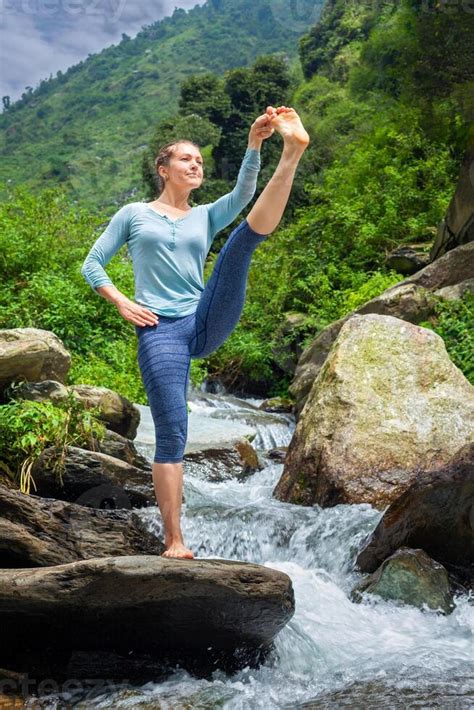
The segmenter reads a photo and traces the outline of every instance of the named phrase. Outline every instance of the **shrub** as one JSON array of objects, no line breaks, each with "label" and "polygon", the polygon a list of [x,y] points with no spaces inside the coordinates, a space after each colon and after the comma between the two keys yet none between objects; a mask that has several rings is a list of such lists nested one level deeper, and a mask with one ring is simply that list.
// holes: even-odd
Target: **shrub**
[{"label": "shrub", "polygon": [[[35,462],[46,447],[54,447],[59,455],[53,463],[52,471],[62,483],[66,450],[67,445],[81,446],[85,444],[93,448],[95,439],[101,440],[105,434],[105,427],[97,418],[98,408],[89,408],[71,392],[65,400],[58,402],[45,401],[41,402],[26,400],[13,400],[0,407],[0,437],[2,441],[2,451],[0,455],[0,467],[19,487],[22,492],[29,494],[31,483],[36,487],[31,472]],[[18,383],[13,383],[8,390],[13,396]]]}]

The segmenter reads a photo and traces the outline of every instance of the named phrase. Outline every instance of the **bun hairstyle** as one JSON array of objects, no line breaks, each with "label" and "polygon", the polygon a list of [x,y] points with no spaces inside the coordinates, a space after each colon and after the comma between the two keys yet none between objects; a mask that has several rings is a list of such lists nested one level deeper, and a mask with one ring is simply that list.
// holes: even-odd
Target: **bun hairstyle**
[{"label": "bun hairstyle", "polygon": [[161,147],[157,156],[154,161],[155,167],[155,174],[158,190],[158,194],[162,193],[165,187],[165,181],[159,173],[159,167],[163,165],[168,166],[170,162],[170,158],[173,156],[175,147],[180,144],[189,144],[193,145],[200,150],[200,146],[191,140],[183,139],[181,140],[173,141]]}]

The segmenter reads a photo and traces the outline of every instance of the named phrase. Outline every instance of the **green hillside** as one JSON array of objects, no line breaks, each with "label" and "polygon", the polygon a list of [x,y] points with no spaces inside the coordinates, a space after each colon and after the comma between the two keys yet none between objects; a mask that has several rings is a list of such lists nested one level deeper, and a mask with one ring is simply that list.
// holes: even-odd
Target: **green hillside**
[{"label": "green hillside", "polygon": [[142,198],[141,157],[157,122],[177,112],[180,84],[188,75],[210,72],[222,76],[226,70],[251,64],[259,55],[276,53],[296,65],[298,33],[281,21],[282,13],[275,16],[269,0],[208,0],[207,4],[188,10],[176,9],[173,15],[146,27],[132,40],[124,34],[120,44],[111,46],[47,80],[15,102],[0,117],[0,152],[1,156],[0,195],[6,195],[4,182],[10,186],[23,182],[33,191],[62,183],[71,189],[71,198],[86,206],[95,207],[121,203],[134,196]]}]

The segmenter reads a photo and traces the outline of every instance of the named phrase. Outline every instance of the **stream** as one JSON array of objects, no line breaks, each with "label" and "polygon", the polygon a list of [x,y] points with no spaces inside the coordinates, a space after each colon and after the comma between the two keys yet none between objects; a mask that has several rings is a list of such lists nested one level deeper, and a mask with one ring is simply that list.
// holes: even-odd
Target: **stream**
[{"label": "stream", "polygon": [[[290,576],[295,592],[296,606],[295,615],[275,639],[275,649],[259,669],[247,667],[230,676],[217,669],[209,679],[197,678],[179,667],[163,682],[113,688],[87,696],[64,693],[32,707],[127,708],[186,710],[202,709],[249,710],[280,708],[351,708],[367,710],[385,708],[474,708],[473,645],[474,610],[469,596],[457,597],[455,611],[449,616],[374,599],[362,604],[351,603],[348,594],[360,576],[353,569],[353,561],[360,542],[374,529],[383,513],[367,505],[338,505],[332,508],[306,507],[284,503],[272,498],[272,492],[283,471],[283,464],[267,457],[265,452],[276,446],[288,446],[295,427],[293,418],[287,414],[270,414],[256,409],[261,401],[195,391],[191,393],[187,451],[199,450],[207,445],[227,445],[234,437],[254,433],[253,444],[266,467],[243,480],[212,482],[185,469],[182,526],[185,541],[197,557],[221,558],[253,562],[283,571]],[[153,425],[148,407],[139,406],[142,418],[136,441],[137,448],[151,459],[154,447]],[[138,511],[150,530],[160,534],[160,523],[154,506]]]}]

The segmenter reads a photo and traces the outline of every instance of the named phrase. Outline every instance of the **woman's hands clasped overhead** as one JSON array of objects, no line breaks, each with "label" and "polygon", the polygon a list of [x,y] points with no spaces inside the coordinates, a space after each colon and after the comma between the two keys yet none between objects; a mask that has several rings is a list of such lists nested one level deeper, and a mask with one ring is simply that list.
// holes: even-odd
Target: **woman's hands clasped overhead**
[{"label": "woman's hands clasped overhead", "polygon": [[262,141],[270,137],[274,133],[274,129],[271,126],[271,116],[267,113],[266,113],[259,116],[253,123],[250,129],[249,136],[249,140],[254,139]]},{"label": "woman's hands clasped overhead", "polygon": [[275,130],[272,126],[272,119],[287,108],[284,106],[280,106],[276,108],[268,106],[265,113],[259,116],[252,124],[249,134],[249,139],[253,138],[259,141],[262,141],[272,136]]}]

